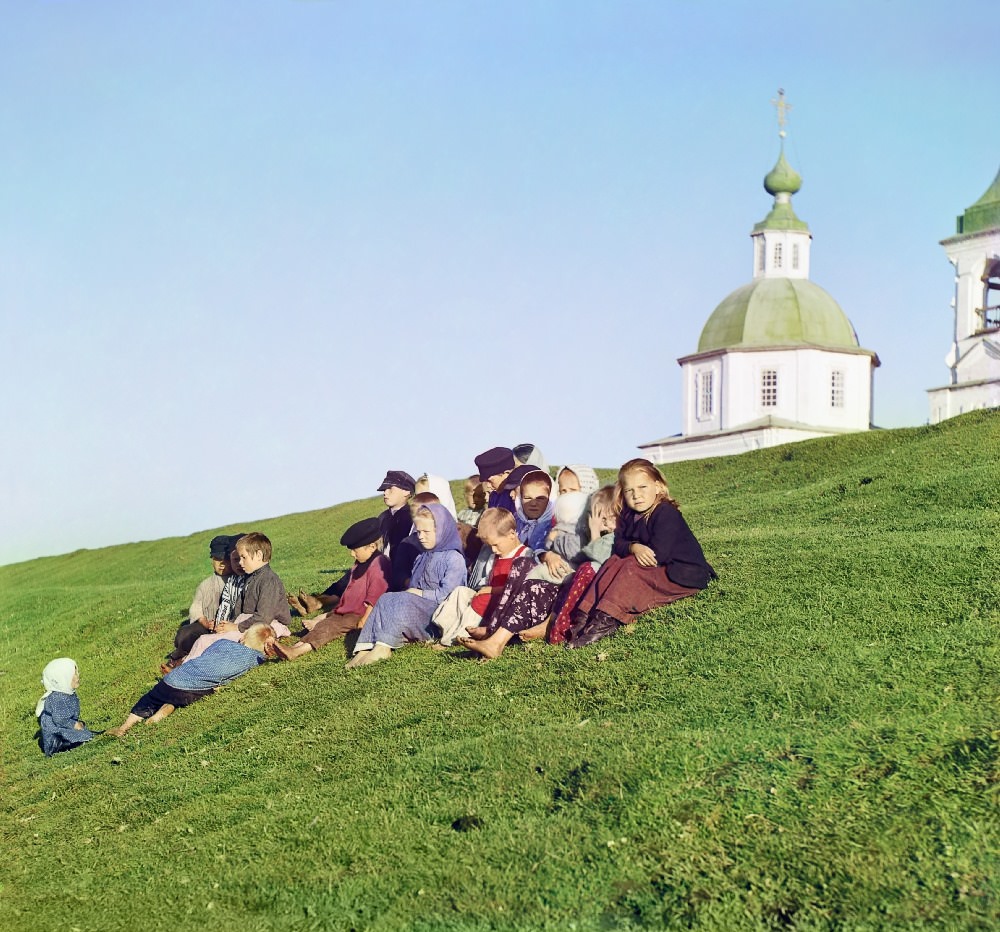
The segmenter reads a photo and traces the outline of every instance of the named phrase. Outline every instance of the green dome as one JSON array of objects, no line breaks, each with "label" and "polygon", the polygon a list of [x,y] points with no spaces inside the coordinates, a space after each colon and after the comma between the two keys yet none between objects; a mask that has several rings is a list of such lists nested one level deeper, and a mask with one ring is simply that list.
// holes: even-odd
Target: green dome
[{"label": "green dome", "polygon": [[980,232],[1000,226],[1000,171],[990,187],[978,201],[967,209],[964,214],[957,218],[957,234],[967,234]]},{"label": "green dome", "polygon": [[795,194],[800,190],[802,182],[801,176],[790,166],[786,159],[782,148],[778,161],[773,169],[765,176],[764,183],[765,190],[774,197],[780,193]]},{"label": "green dome", "polygon": [[806,279],[760,278],[737,289],[724,299],[713,312],[702,331],[698,347],[698,353],[726,349],[761,347],[816,346],[835,349],[856,349],[860,346],[852,325],[836,301],[823,289]]}]

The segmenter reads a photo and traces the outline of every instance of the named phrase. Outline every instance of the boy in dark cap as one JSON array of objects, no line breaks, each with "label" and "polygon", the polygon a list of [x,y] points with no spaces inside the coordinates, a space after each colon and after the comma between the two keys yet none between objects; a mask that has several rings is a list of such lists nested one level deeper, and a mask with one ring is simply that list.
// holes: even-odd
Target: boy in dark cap
[{"label": "boy in dark cap", "polygon": [[349,549],[355,562],[347,575],[347,585],[333,610],[315,619],[311,631],[291,648],[276,643],[275,650],[283,659],[292,660],[362,627],[376,600],[389,589],[390,562],[379,550],[383,538],[379,518],[369,518],[349,526],[339,542]]},{"label": "boy in dark cap", "polygon": [[185,657],[199,636],[212,631],[218,610],[226,578],[232,574],[229,555],[233,538],[227,535],[220,535],[213,538],[210,543],[210,558],[214,572],[198,585],[189,612],[188,620],[181,625],[174,638],[174,650],[167,656],[167,660],[163,667],[171,669]]},{"label": "boy in dark cap", "polygon": [[489,491],[488,507],[501,507],[514,513],[515,507],[510,491],[504,488],[505,483],[516,464],[515,458],[512,450],[505,447],[494,447],[475,457],[475,463],[481,480]]},{"label": "boy in dark cap", "polygon": [[415,490],[415,481],[411,475],[402,470],[389,470],[377,490],[382,492],[386,510],[379,516],[383,545],[383,552],[387,557],[391,557],[393,547],[398,546],[411,532],[412,520],[408,506],[409,501]]}]

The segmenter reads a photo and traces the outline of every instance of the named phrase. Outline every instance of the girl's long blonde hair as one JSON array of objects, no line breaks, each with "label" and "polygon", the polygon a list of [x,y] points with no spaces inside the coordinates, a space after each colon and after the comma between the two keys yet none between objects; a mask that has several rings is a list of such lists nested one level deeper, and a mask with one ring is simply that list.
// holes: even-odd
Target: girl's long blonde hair
[{"label": "girl's long blonde hair", "polygon": [[660,504],[665,502],[680,510],[679,504],[670,494],[666,481],[655,465],[649,460],[642,458],[635,458],[623,464],[619,470],[617,481],[614,488],[614,514],[619,515],[625,506],[623,492],[623,486],[625,477],[628,473],[637,472],[641,473],[650,481],[657,485],[657,500],[653,507],[647,512],[647,517]]}]

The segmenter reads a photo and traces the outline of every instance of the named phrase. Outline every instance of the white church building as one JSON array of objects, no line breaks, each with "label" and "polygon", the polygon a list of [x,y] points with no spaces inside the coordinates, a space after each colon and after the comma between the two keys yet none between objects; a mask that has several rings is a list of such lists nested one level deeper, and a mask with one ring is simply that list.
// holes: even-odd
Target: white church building
[{"label": "white church building", "polygon": [[957,235],[941,241],[948,259],[954,267],[955,281],[953,343],[945,361],[950,371],[949,384],[928,390],[931,423],[936,423],[965,412],[981,408],[1000,407],[1000,172],[982,197],[957,218]]},{"label": "white church building", "polygon": [[[812,236],[807,224],[797,217],[790,201],[801,186],[801,178],[785,159],[783,127],[779,134],[783,143],[777,163],[764,179],[764,188],[774,199],[770,213],[752,229],[753,279],[727,296],[710,315],[700,335],[697,351],[679,359],[683,382],[683,433],[639,445],[650,460],[661,463],[733,454],[828,435],[867,430],[871,425],[873,372],[880,363],[875,352],[860,347],[853,325],[833,297],[809,279]],[[784,97],[778,100],[780,128],[784,126]]]}]

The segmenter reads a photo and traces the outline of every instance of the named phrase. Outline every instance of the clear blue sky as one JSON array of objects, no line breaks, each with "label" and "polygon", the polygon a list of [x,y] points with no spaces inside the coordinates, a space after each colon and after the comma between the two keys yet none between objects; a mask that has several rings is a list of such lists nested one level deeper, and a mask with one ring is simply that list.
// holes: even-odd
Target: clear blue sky
[{"label": "clear blue sky", "polygon": [[4,396],[0,561],[185,533],[372,496],[386,468],[466,476],[475,454],[494,444],[538,443],[550,461],[616,466],[642,443],[680,430],[680,356],[690,353],[712,308],[751,276],[750,229],[771,207],[761,181],[779,154],[773,99],[782,86],[791,104],[787,156],[805,180],[794,207],[814,232],[812,279],[833,294],[882,364],[875,379],[875,422],[891,428],[927,421],[926,388],[946,382],[953,277],[938,240],[953,234],[955,217],[986,190],[1000,167],[996,58],[984,36],[996,13],[995,0],[876,0],[825,3],[566,0],[559,2],[208,0],[24,2],[5,4],[0,44],[0,388]]}]

